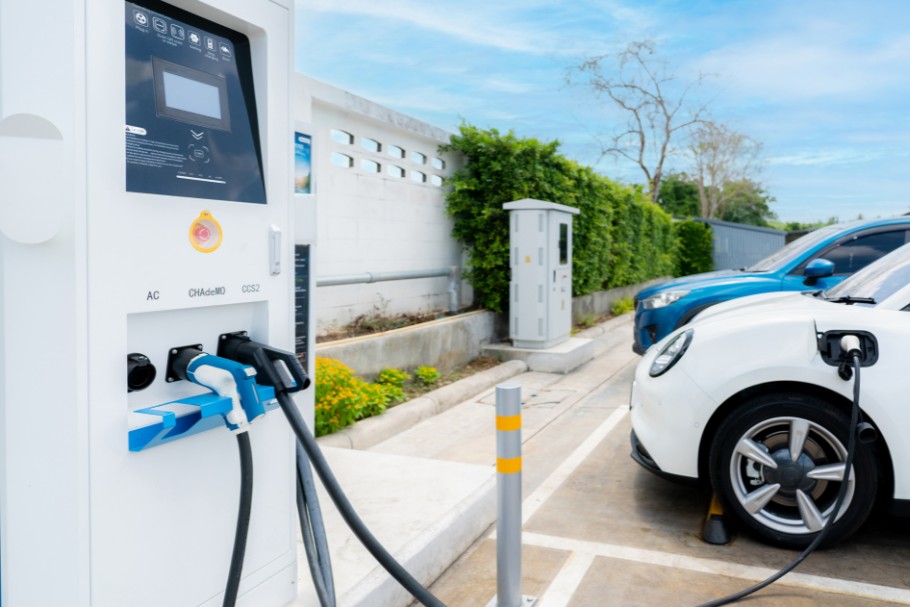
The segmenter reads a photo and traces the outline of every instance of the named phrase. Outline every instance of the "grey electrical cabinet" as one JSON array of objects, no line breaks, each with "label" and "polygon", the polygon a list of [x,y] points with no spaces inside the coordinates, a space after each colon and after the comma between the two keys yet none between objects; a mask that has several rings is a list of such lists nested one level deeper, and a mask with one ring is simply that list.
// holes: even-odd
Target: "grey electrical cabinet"
[{"label": "grey electrical cabinet", "polygon": [[569,339],[572,321],[572,217],[580,213],[578,209],[550,202],[531,199],[523,199],[504,204],[503,208],[510,212],[510,259],[511,271],[510,294],[510,337],[516,348],[544,349],[551,347]]}]

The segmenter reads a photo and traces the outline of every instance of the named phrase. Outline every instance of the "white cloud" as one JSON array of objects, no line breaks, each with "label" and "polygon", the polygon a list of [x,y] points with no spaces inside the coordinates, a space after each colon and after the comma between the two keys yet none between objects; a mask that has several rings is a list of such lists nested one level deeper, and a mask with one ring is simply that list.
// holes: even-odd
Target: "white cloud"
[{"label": "white cloud", "polygon": [[627,5],[621,0],[581,0],[574,3],[557,3],[547,0],[505,0],[497,2],[469,0],[427,3],[416,0],[344,0],[297,0],[298,9],[302,11],[343,14],[391,20],[447,36],[460,41],[500,50],[537,55],[567,55],[597,53],[607,37],[599,39],[590,37],[592,23],[604,22],[604,29],[623,31],[631,40],[655,23],[649,12],[641,10],[633,4]]},{"label": "white cloud", "polygon": [[769,157],[767,163],[773,165],[810,166],[849,164],[879,160],[884,154],[877,152],[867,152],[852,150],[819,150],[817,151],[801,151],[793,154]]},{"label": "white cloud", "polygon": [[839,100],[872,98],[893,87],[906,85],[906,63],[910,53],[910,36],[902,34],[892,38],[865,35],[851,28],[852,24],[815,21],[796,31],[759,36],[747,41],[715,49],[695,63],[702,72],[718,74],[721,81],[732,85],[731,95],[756,97],[782,102],[821,100],[826,98]]},{"label": "white cloud", "polygon": [[433,5],[412,0],[392,0],[381,2],[373,0],[348,0],[341,2],[330,0],[312,0],[300,7],[306,10],[358,15],[404,22],[417,27],[451,36],[462,41],[503,50],[537,54],[550,52],[552,44],[547,40],[546,33],[528,28],[519,28],[512,25],[504,25],[505,21],[500,15],[497,19],[496,10],[489,10],[497,4],[462,3],[445,6]]},{"label": "white cloud", "polygon": [[662,25],[658,16],[662,12],[647,9],[645,4],[640,2],[625,3],[617,0],[596,0],[583,7],[578,7],[581,11],[598,13],[616,23],[626,42],[647,38],[655,38],[660,34]]},{"label": "white cloud", "polygon": [[498,92],[514,94],[526,94],[535,92],[540,90],[539,83],[506,79],[504,78],[490,77],[481,81],[480,86],[484,89]]}]

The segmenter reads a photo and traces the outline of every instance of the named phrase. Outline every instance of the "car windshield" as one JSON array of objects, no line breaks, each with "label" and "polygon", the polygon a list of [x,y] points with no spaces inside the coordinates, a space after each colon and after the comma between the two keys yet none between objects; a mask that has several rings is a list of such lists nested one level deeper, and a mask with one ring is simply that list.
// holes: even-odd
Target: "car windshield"
[{"label": "car windshield", "polygon": [[859,298],[870,298],[876,302],[880,303],[901,288],[910,283],[910,245],[904,245],[841,282],[824,293],[826,299],[847,301]]},{"label": "car windshield", "polygon": [[813,231],[790,243],[745,270],[752,272],[767,272],[779,269],[808,250],[812,248],[825,239],[830,237],[842,230],[844,226],[828,226]]}]

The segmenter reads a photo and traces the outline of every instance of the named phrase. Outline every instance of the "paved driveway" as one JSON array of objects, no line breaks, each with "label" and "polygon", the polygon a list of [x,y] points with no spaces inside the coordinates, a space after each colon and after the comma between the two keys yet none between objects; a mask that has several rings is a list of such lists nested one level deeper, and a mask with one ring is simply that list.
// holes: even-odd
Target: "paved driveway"
[{"label": "paved driveway", "polygon": [[[631,353],[631,326],[615,322],[598,340],[598,357],[567,377],[529,373],[519,377],[526,402],[523,414],[524,483],[523,594],[538,596],[538,607],[665,606],[697,605],[752,585],[791,561],[795,552],[768,547],[740,533],[729,546],[718,547],[703,543],[699,536],[709,497],[701,491],[655,478],[629,459],[628,391],[637,357]],[[865,529],[837,548],[815,554],[778,583],[741,603],[753,606],[861,606],[910,605],[910,523],[879,514]],[[450,607],[484,607],[496,592],[495,538],[486,534],[430,588]],[[452,441],[437,445],[436,458],[476,462],[491,458],[489,422],[482,428],[459,427],[454,410],[450,419],[436,421],[451,428]],[[407,434],[397,439],[396,451],[407,446]]]}]

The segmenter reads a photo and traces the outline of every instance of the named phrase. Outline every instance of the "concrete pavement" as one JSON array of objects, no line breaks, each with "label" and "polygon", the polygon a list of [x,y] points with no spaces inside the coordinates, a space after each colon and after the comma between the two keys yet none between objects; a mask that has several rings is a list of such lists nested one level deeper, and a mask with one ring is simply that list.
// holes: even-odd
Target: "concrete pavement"
[{"label": "concrete pavement", "polygon": [[[357,511],[377,537],[416,577],[430,584],[495,522],[495,385],[506,380],[519,382],[523,390],[523,442],[526,446],[524,484],[541,481],[577,444],[576,434],[589,430],[607,411],[601,406],[576,406],[594,390],[608,385],[615,373],[635,359],[623,336],[631,331],[628,316],[585,331],[585,336],[594,339],[596,359],[573,374],[520,372],[527,367],[518,361],[509,362],[426,396],[439,414],[427,415],[430,403],[407,403],[340,436],[319,439],[324,453]],[[407,605],[411,599],[385,573],[348,530],[326,495],[322,497],[341,606],[393,607]],[[300,597],[294,606],[314,605],[305,556],[300,548]],[[531,441],[534,436],[555,424],[562,429],[545,441]],[[627,402],[628,381],[616,400],[616,404]],[[405,429],[396,435],[389,429],[393,424]],[[374,445],[367,449],[348,449],[352,446]]]},{"label": "concrete pavement", "polygon": [[[790,561],[796,554],[759,544],[748,537],[736,537],[728,547],[708,546],[698,538],[708,499],[699,489],[679,486],[652,476],[629,459],[628,395],[637,358],[631,351],[631,318],[628,314],[587,331],[582,336],[595,340],[595,359],[567,375],[526,372],[512,378],[523,387],[523,594],[539,596],[538,607],[696,605],[751,585]],[[494,396],[492,387],[365,450],[327,449],[327,456],[367,524],[418,578],[433,581],[431,590],[450,607],[484,607],[496,591],[495,539],[492,526],[495,513],[495,427]],[[750,605],[828,605],[859,606],[910,605],[910,529],[905,522],[883,517],[842,546],[810,557],[796,572],[748,601]],[[341,606],[397,607],[410,601],[347,532],[324,498]],[[301,587],[310,574],[301,560]]]}]

